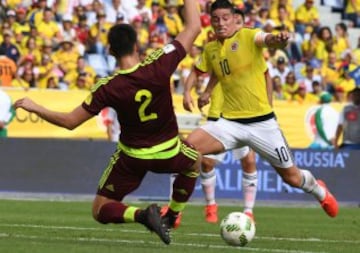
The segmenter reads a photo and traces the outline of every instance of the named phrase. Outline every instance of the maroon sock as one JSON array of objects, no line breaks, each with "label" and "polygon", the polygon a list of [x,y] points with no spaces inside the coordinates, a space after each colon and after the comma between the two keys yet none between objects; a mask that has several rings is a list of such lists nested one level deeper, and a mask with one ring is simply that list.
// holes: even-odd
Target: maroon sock
[{"label": "maroon sock", "polygon": [[178,174],[173,184],[173,189],[172,198],[177,202],[187,202],[188,200],[191,196],[194,190],[196,181],[197,178],[194,178],[186,176],[182,174]]},{"label": "maroon sock", "polygon": [[98,215],[97,220],[101,223],[105,224],[110,223],[123,223],[125,222],[123,216],[123,215],[125,211],[128,206],[122,203],[118,202],[109,202],[111,203],[104,204],[101,208]]}]

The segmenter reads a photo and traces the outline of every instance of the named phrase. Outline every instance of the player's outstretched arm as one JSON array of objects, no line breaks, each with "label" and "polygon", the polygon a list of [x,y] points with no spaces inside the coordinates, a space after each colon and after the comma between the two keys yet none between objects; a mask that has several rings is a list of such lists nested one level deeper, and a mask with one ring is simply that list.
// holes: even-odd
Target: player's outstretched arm
[{"label": "player's outstretched arm", "polygon": [[200,17],[197,6],[196,7],[197,0],[184,0],[184,13],[185,25],[183,31],[182,31],[177,35],[176,40],[180,42],[188,53],[189,49],[190,50],[196,37],[200,34],[201,30]]},{"label": "player's outstretched arm", "polygon": [[213,73],[212,73],[208,82],[207,86],[205,90],[198,99],[198,107],[201,111],[202,107],[203,107],[209,103],[210,101],[211,94],[214,88],[218,83],[218,80],[215,74]]},{"label": "player's outstretched arm", "polygon": [[52,111],[36,103],[29,98],[25,97],[16,101],[14,104],[15,109],[21,108],[29,112],[35,113],[40,117],[48,122],[53,124],[70,130],[74,129],[81,124],[92,117],[93,115],[86,111],[81,105],[77,107],[72,111],[68,113]]},{"label": "player's outstretched arm", "polygon": [[197,73],[195,69],[193,67],[192,69],[184,84],[183,103],[183,108],[188,111],[191,112],[192,112],[192,108],[194,108],[194,102],[191,95],[191,91],[197,79]]},{"label": "player's outstretched arm", "polygon": [[258,32],[255,37],[255,41],[256,45],[263,47],[279,48],[282,49],[286,47],[288,43],[289,38],[289,34],[286,32],[281,32],[275,35],[270,33]]}]

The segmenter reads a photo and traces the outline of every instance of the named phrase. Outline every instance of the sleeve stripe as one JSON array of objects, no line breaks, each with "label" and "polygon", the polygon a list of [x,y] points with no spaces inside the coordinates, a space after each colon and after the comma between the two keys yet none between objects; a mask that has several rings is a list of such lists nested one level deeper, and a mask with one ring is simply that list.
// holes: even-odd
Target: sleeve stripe
[{"label": "sleeve stripe", "polygon": [[260,47],[265,47],[266,45],[265,40],[266,36],[270,33],[266,33],[262,31],[260,31],[256,33],[254,39],[255,44]]}]

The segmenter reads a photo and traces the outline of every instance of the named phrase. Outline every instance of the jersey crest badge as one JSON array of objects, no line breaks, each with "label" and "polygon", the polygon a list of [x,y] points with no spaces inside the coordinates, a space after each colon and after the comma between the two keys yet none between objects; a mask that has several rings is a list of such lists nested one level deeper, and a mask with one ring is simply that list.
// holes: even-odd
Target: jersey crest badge
[{"label": "jersey crest badge", "polygon": [[233,51],[237,51],[237,50],[239,46],[238,42],[233,42],[231,45],[231,50]]}]

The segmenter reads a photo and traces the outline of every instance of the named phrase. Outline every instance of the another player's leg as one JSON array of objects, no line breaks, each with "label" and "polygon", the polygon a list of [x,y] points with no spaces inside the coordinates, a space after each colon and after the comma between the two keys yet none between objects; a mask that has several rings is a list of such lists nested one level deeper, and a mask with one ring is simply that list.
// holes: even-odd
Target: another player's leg
[{"label": "another player's leg", "polygon": [[[193,132],[188,135],[187,140],[189,142],[202,154],[206,155],[211,154],[216,154],[224,152],[225,150],[223,143],[219,139],[214,137],[223,130],[222,126],[217,126],[217,121],[213,122],[210,122],[204,125],[200,128],[195,129]],[[214,179],[209,179],[209,186],[216,180]],[[214,211],[216,207],[216,213],[217,211],[217,206],[216,206],[212,208]],[[211,174],[207,178],[214,178]],[[211,201],[211,190],[209,196],[210,196],[209,200]],[[215,197],[212,198],[215,199]]]},{"label": "another player's leg", "polygon": [[141,161],[138,161],[139,169],[127,167],[127,165],[134,166],[133,161],[125,155],[119,154],[119,150],[112,158],[111,161],[117,160],[115,164],[110,163],[100,179],[96,197],[93,202],[93,206],[92,211],[94,219],[103,224],[113,223],[117,224],[122,223],[128,223],[137,222],[143,225],[148,229],[158,235],[164,243],[169,244],[170,242],[170,238],[169,231],[165,222],[161,218],[160,213],[160,209],[156,204],[149,205],[146,209],[142,209],[122,203],[122,199],[128,194],[138,188],[147,171],[141,169],[142,165]]},{"label": "another player's leg", "polygon": [[202,162],[202,164],[200,174],[200,180],[205,199],[206,203],[205,210],[205,220],[210,223],[216,223],[218,220],[218,213],[217,215],[218,207],[215,198],[216,177],[215,170],[214,168],[216,164],[216,160],[208,157],[203,157]]},{"label": "another player's leg", "polygon": [[[170,201],[172,199],[173,189],[173,185],[176,178],[178,174],[177,173],[173,173],[171,174],[170,175],[170,184],[169,197]],[[176,228],[180,226],[182,216],[182,212],[179,212],[175,221],[173,227]],[[165,206],[162,206],[160,211],[161,215],[161,216],[165,216],[169,208],[169,206],[167,205],[163,205]]]},{"label": "another player's leg", "polygon": [[[254,220],[253,208],[255,204],[256,198],[258,181],[257,176],[256,163],[255,152],[251,150],[247,151],[245,156],[242,156],[241,160],[241,164],[243,169],[242,174],[242,188],[244,199],[244,210],[243,212]],[[236,155],[235,149],[233,152],[234,156]],[[238,150],[240,152],[244,148]]]},{"label": "another player's leg", "polygon": [[117,224],[122,223],[137,222],[144,225],[148,229],[152,232],[155,232],[165,244],[170,244],[170,238],[169,231],[165,223],[162,219],[160,215],[160,208],[155,204],[151,204],[145,209],[141,209],[137,207],[127,205],[121,202],[109,199],[103,196],[97,195],[94,201],[93,206],[93,217],[99,222],[103,224],[113,223]]},{"label": "another player's leg", "polygon": [[338,204],[336,199],[330,192],[323,181],[317,180],[310,171],[298,168],[294,166],[293,167],[286,169],[277,168],[278,173],[279,173],[285,182],[294,187],[301,188],[306,192],[311,194],[317,199],[328,216],[333,217],[337,216],[338,212]]},{"label": "another player's leg", "polygon": [[285,183],[289,184],[291,186],[302,189],[305,192],[312,194],[320,203],[325,212],[331,217],[335,217],[338,212],[338,204],[334,196],[331,194],[322,181],[317,181],[311,172],[307,170],[297,168],[294,162],[293,156],[283,135],[275,119],[272,119],[258,123],[259,127],[258,128],[256,123],[253,125],[251,143],[252,148],[270,162],[270,164],[274,167]]},{"label": "another player's leg", "polygon": [[171,199],[169,203],[167,211],[162,217],[166,222],[169,228],[176,228],[179,224],[179,216],[184,209],[195,188],[196,180],[199,175],[201,159],[201,155],[194,150],[190,145],[186,143],[182,143],[181,148],[181,154],[178,155],[178,159],[174,161],[175,166],[185,166],[182,164],[188,164],[192,161],[192,167],[185,169],[179,169],[181,170],[177,175],[174,181]]}]

